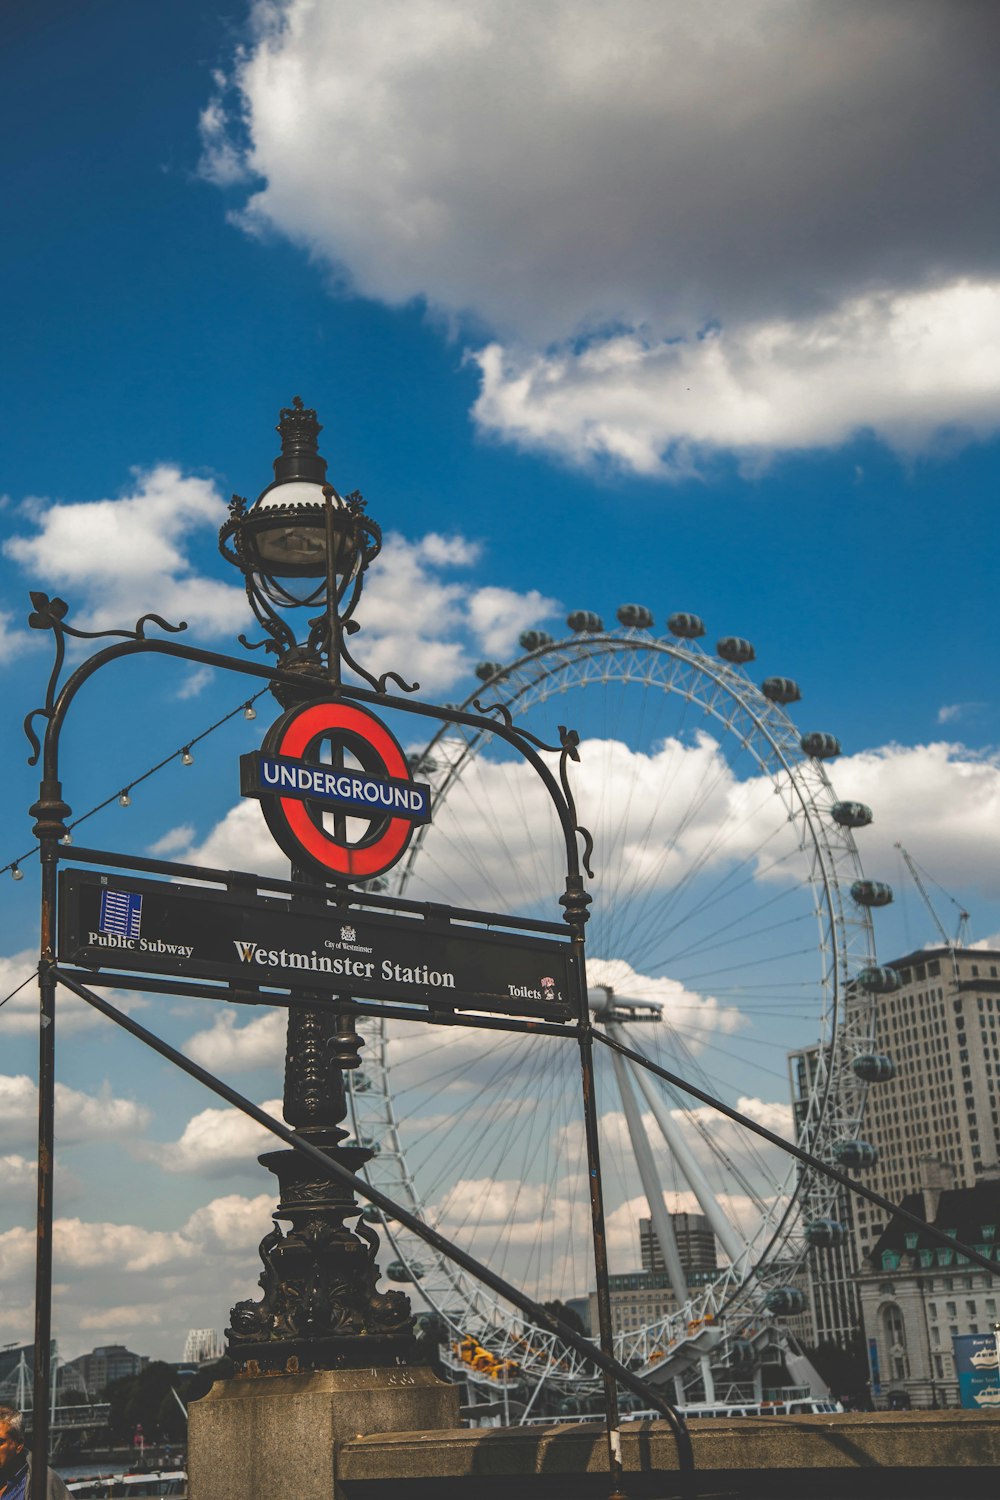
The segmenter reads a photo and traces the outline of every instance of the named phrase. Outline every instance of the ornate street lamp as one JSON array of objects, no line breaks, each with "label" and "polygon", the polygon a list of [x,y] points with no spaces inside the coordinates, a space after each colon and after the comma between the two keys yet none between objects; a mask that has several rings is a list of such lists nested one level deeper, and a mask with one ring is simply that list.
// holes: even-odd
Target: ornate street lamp
[{"label": "ornate street lamp", "polygon": [[[342,658],[368,679],[368,675],[344,651],[343,636],[359,599],[367,567],[381,549],[381,529],[365,512],[365,502],[357,490],[343,497],[327,479],[327,463],[318,450],[319,423],[315,409],[306,408],[298,395],[291,407],[282,409],[277,429],[283,446],[273,465],[275,477],[249,509],[245,498],[234,495],[230,504],[230,518],[220,530],[219,543],[223,556],[242,571],[251,608],[270,638],[265,648],[277,655],[282,668],[339,683]],[[302,605],[321,611],[309,621],[309,635],[301,644],[279,611]]]},{"label": "ornate street lamp", "polygon": [[[245,498],[234,496],[218,541],[223,555],[242,571],[251,608],[270,639],[262,643],[284,669],[300,676],[301,688],[272,687],[284,706],[339,692],[343,661],[373,686],[381,686],[345,649],[344,635],[359,629],[351,617],[359,599],[367,567],[381,548],[381,529],[365,513],[365,503],[358,492],[342,497],[326,477],[326,461],[318,452],[318,416],[297,397],[280,415],[281,454],[274,461],[275,477],[249,509]],[[232,1310],[227,1352],[248,1373],[405,1363],[417,1356],[409,1299],[399,1291],[376,1291],[378,1237],[361,1218],[354,1196],[293,1150],[267,1152],[258,1159],[279,1179],[280,1199],[273,1228],[260,1243],[262,1299],[240,1301]],[[284,1119],[303,1137],[356,1174],[373,1153],[361,1144],[345,1145],[347,1104],[342,1070],[359,1067],[361,1045],[346,993],[335,1006],[296,1005],[289,1009],[283,1106]],[[329,911],[332,925],[348,916],[316,893],[314,875],[292,865],[292,880],[313,883],[312,893],[292,897],[292,903]],[[278,611],[302,606],[318,609],[303,643]],[[290,1231],[281,1233],[280,1220],[291,1222]],[[344,1221],[357,1218],[353,1233]]]}]

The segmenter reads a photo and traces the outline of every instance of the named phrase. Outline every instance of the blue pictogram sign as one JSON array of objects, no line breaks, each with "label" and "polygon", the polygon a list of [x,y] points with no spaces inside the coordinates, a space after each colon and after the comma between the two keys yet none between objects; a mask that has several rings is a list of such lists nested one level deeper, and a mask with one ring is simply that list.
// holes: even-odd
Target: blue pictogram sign
[{"label": "blue pictogram sign", "polygon": [[138,939],[140,935],[142,911],[142,895],[134,892],[116,891],[106,887],[101,893],[99,932],[107,934],[112,934],[132,939]]}]

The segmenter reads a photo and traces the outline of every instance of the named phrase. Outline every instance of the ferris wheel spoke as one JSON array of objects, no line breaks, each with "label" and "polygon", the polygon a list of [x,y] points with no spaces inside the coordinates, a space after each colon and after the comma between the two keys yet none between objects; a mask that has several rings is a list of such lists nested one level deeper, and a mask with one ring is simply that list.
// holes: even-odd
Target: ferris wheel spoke
[{"label": "ferris wheel spoke", "polygon": [[[653,1161],[652,1151],[645,1135],[625,1061],[619,1054],[613,1052],[611,1060],[637,1167],[656,1236],[678,1306],[684,1306],[688,1300],[688,1288],[671,1219],[665,1208],[663,1194]],[[609,1034],[613,1034],[611,1024],[607,1022]]]}]

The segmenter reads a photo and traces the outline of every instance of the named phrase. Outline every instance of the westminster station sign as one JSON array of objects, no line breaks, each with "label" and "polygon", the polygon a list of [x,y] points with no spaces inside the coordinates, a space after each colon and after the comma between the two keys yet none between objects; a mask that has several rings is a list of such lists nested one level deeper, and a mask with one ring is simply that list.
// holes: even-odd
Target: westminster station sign
[{"label": "westminster station sign", "polygon": [[310,996],[328,994],[412,1004],[436,1011],[461,1009],[562,1020],[572,1018],[568,941],[489,930],[432,916],[378,915],[352,910],[348,916],[331,906],[297,905],[286,899],[88,870],[66,870],[60,873],[59,959],[88,969],[170,975],[186,980],[222,982],[249,990],[308,991]]}]

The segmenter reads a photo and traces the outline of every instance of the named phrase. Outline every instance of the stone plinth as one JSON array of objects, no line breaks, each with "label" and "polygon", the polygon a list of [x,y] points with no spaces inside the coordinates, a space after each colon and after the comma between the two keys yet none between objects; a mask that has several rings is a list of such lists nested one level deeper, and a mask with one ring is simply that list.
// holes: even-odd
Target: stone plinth
[{"label": "stone plinth", "polygon": [[356,1369],[242,1378],[216,1383],[205,1397],[191,1404],[189,1411],[188,1468],[190,1500],[272,1500],[279,1495],[301,1500],[342,1500],[343,1492],[337,1482],[338,1452],[345,1442],[376,1433],[418,1430],[432,1434],[458,1425],[458,1392],[422,1366],[379,1369]]}]

